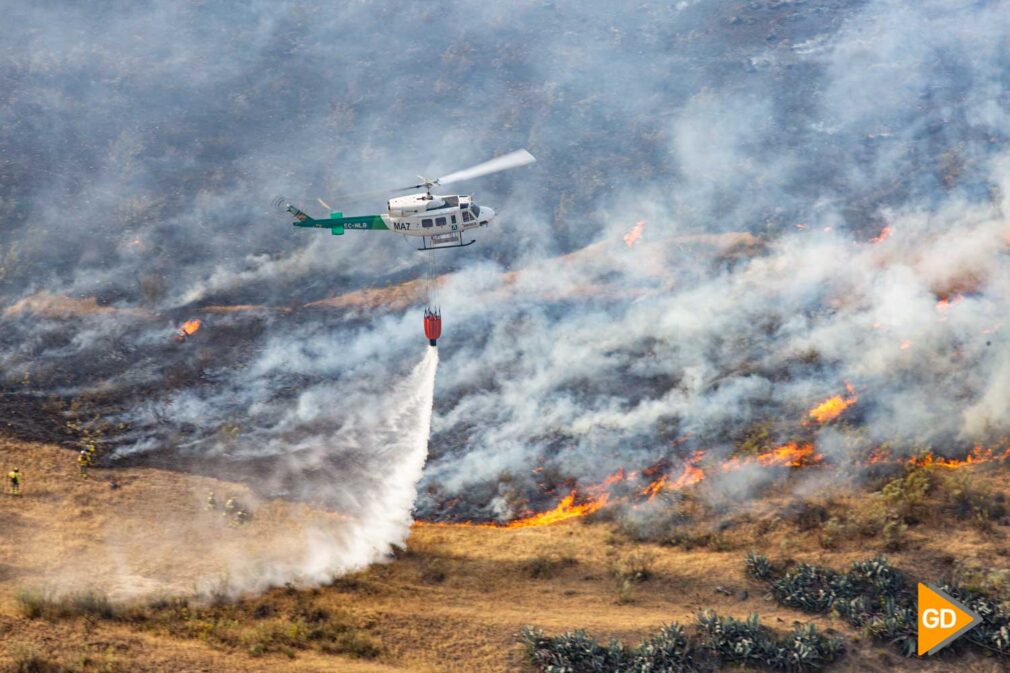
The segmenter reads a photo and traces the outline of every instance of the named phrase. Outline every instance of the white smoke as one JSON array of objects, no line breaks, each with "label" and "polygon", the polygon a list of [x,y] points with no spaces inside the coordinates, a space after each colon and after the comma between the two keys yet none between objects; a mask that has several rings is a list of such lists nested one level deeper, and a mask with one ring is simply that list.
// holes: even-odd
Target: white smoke
[{"label": "white smoke", "polygon": [[[298,497],[326,503],[337,499],[343,504],[337,512],[290,502],[263,499],[249,493],[240,497],[244,505],[252,504],[253,521],[226,536],[213,513],[183,521],[166,521],[155,540],[147,529],[117,523],[104,546],[85,553],[99,556],[74,565],[113,568],[101,580],[113,583],[106,588],[114,595],[125,596],[197,589],[197,593],[238,595],[288,583],[305,586],[317,585],[390,556],[393,546],[404,546],[409,532],[416,491],[427,455],[438,351],[426,346],[424,356],[405,377],[372,396],[358,395],[352,403],[363,412],[356,423],[344,425],[311,449],[294,450],[273,463],[277,478],[298,486]],[[73,570],[61,573],[66,589],[74,586]],[[77,579],[94,581],[93,575]],[[341,404],[333,396],[327,402]]]}]

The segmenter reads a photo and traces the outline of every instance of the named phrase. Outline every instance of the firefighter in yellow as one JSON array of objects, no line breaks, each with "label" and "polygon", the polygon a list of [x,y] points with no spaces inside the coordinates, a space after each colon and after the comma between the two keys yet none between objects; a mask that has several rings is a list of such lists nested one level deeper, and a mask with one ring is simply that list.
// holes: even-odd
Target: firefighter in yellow
[{"label": "firefighter in yellow", "polygon": [[217,506],[217,501],[215,493],[213,491],[209,491],[206,503],[206,511],[212,511],[216,510]]},{"label": "firefighter in yellow", "polygon": [[14,467],[8,474],[9,492],[12,495],[20,495],[21,481],[22,477],[18,467]]},{"label": "firefighter in yellow", "polygon": [[226,521],[227,525],[232,526],[234,525],[233,521],[233,517],[238,508],[238,506],[234,498],[229,497],[226,502],[222,514]]},{"label": "firefighter in yellow", "polygon": [[77,460],[82,478],[87,479],[88,475],[87,468],[92,465],[92,453],[85,449],[82,449],[79,454]]}]

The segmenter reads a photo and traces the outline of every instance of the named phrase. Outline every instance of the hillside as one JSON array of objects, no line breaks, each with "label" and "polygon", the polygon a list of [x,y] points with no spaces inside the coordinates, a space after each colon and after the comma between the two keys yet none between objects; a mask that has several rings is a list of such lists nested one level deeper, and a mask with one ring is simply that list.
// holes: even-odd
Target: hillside
[{"label": "hillside", "polygon": [[[1,665],[10,670],[33,655],[74,670],[343,671],[512,671],[528,666],[515,634],[528,623],[554,634],[580,627],[601,638],[617,637],[634,642],[672,620],[690,624],[701,608],[741,617],[757,611],[766,625],[785,631],[796,621],[813,621],[844,636],[847,654],[831,671],[947,671],[951,660],[911,660],[866,638],[839,619],[811,616],[776,605],[744,571],[743,557],[752,547],[776,559],[787,557],[840,568],[885,550],[881,535],[824,542],[826,516],[854,516],[871,500],[856,493],[825,493],[803,505],[773,495],[719,522],[703,514],[678,529],[681,536],[664,544],[632,540],[606,512],[553,525],[514,529],[416,523],[406,549],[388,561],[314,589],[278,588],[232,602],[182,604],[172,597],[191,595],[199,584],[226,571],[233,554],[266,554],[285,535],[297,535],[299,522],[325,514],[280,501],[256,503],[254,521],[237,529],[223,526],[220,514],[204,511],[206,491],[252,499],[242,486],[196,476],[151,469],[95,470],[87,481],[79,478],[72,451],[5,440],[0,445],[3,466],[19,465],[26,476],[23,496],[0,498],[0,594]],[[898,568],[931,580],[968,577],[977,568],[990,568],[986,581],[1005,590],[1007,545],[1003,520],[982,528],[969,520],[939,515],[943,494],[933,494],[938,516],[925,516],[888,555]],[[26,618],[24,589],[75,595],[89,590],[115,598],[110,613]],[[1004,467],[984,465],[957,470],[997,499],[1007,492]],[[963,670],[985,672],[1001,670],[994,661],[962,653]],[[619,580],[628,567],[643,568],[649,578],[627,584]]]}]

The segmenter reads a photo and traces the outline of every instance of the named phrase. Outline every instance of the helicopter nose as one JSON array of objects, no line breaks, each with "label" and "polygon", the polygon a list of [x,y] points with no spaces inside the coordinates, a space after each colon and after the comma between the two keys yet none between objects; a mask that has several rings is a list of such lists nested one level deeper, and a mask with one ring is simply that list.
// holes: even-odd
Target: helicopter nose
[{"label": "helicopter nose", "polygon": [[481,223],[486,223],[492,220],[495,216],[495,211],[490,208],[485,206],[481,206],[480,211],[479,218]]}]

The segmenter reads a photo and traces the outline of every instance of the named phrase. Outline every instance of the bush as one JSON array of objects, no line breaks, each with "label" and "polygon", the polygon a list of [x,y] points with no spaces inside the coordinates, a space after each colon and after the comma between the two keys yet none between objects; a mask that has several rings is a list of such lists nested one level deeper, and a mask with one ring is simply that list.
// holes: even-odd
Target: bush
[{"label": "bush", "polygon": [[530,661],[541,673],[615,673],[621,671],[628,671],[632,659],[626,648],[617,641],[612,641],[606,646],[602,645],[582,630],[568,632],[556,637],[545,636],[541,630],[527,626],[520,633],[520,640],[526,647]]},{"label": "bush", "polygon": [[24,615],[30,619],[41,618],[52,620],[76,617],[111,619],[119,617],[121,613],[103,593],[87,592],[57,595],[46,591],[30,589],[20,589],[16,595],[16,599]]},{"label": "bush", "polygon": [[757,614],[744,621],[717,615],[711,612],[703,612],[697,617],[701,636],[700,645],[693,643],[679,624],[668,625],[633,649],[613,639],[605,646],[580,629],[554,637],[545,636],[539,629],[526,626],[519,635],[535,668],[542,673],[692,673],[719,670],[726,664],[749,665],[777,671],[800,673],[818,670],[841,655],[841,641],[818,633],[813,625],[797,626],[789,635],[779,636],[760,625]]},{"label": "bush", "polygon": [[[916,654],[917,622],[915,583],[890,565],[884,556],[865,561],[854,562],[847,573],[839,573],[823,567],[801,564],[771,582],[771,594],[780,604],[813,613],[835,613],[852,625],[862,629],[874,639],[888,642],[898,647],[906,657]],[[979,614],[983,621],[958,643],[973,644],[989,653],[1010,658],[1010,609],[997,598],[956,586],[943,586],[943,590]]]},{"label": "bush", "polygon": [[526,560],[524,567],[525,573],[530,577],[534,579],[548,579],[557,575],[562,569],[573,566],[577,564],[577,559],[570,555],[558,553],[552,553],[550,554],[541,554]]},{"label": "bush", "polygon": [[924,468],[911,469],[906,475],[888,482],[881,490],[883,499],[890,515],[910,524],[918,523],[923,515],[925,498],[932,485],[930,475]]},{"label": "bush", "polygon": [[13,660],[13,666],[10,670],[14,673],[71,673],[71,670],[59,664],[48,659],[41,655],[33,649],[23,649],[15,653]]},{"label": "bush", "polygon": [[766,555],[760,555],[753,551],[747,554],[745,561],[747,574],[755,579],[764,581],[770,579],[772,572],[772,566]]},{"label": "bush", "polygon": [[888,551],[897,551],[903,548],[905,544],[908,528],[908,524],[899,519],[891,519],[886,521],[881,531],[881,535],[884,543],[884,548]]},{"label": "bush", "polygon": [[696,670],[691,646],[681,626],[677,624],[671,624],[661,629],[656,635],[645,640],[634,652],[631,671],[638,673],[688,673]]},{"label": "bush", "polygon": [[799,672],[819,670],[839,657],[842,652],[841,640],[820,635],[813,624],[798,625],[791,634],[780,638],[761,625],[758,614],[752,614],[747,620],[740,620],[730,617],[721,617],[710,611],[704,611],[698,615],[698,623],[705,637],[705,646],[717,653],[722,660],[743,666],[754,665],[777,671]]},{"label": "bush", "polygon": [[967,472],[955,472],[947,477],[943,484],[943,488],[948,509],[957,517],[963,519],[971,519],[978,529],[986,533],[992,532],[992,522],[1007,517],[1007,509],[1004,496],[1000,494],[993,495],[989,490],[972,482],[972,475]]},{"label": "bush", "polygon": [[323,652],[330,654],[341,654],[363,659],[374,659],[382,653],[382,648],[379,640],[367,633],[356,630],[349,630],[339,635],[331,642],[324,644],[321,648]]},{"label": "bush", "polygon": [[613,572],[616,577],[623,582],[643,582],[653,577],[653,567],[655,560],[655,553],[647,549],[636,549],[625,556],[614,564]]},{"label": "bush", "polygon": [[819,539],[819,543],[822,548],[828,550],[837,549],[839,541],[849,536],[849,528],[836,517],[831,517],[823,525]]}]

